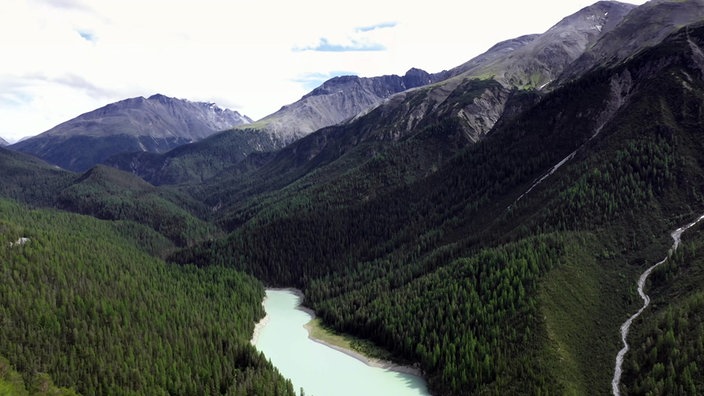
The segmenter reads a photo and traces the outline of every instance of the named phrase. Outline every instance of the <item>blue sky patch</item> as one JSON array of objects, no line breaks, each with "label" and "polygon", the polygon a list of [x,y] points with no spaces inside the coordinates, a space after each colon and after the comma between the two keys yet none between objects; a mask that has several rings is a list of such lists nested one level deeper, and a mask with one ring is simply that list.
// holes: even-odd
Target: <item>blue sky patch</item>
[{"label": "blue sky patch", "polygon": [[324,73],[308,73],[301,76],[295,79],[294,81],[302,84],[304,88],[308,91],[310,91],[320,86],[324,82],[332,78],[340,76],[353,75],[357,74],[352,72],[346,71],[331,71]]},{"label": "blue sky patch", "polygon": [[294,51],[308,51],[331,52],[379,51],[383,51],[388,50],[386,46],[374,40],[373,36],[373,32],[382,29],[388,29],[397,26],[397,22],[385,22],[372,25],[356,27],[343,39],[338,38],[320,37],[316,45],[300,48],[295,48]]},{"label": "blue sky patch", "polygon": [[353,40],[348,44],[339,44],[330,42],[327,38],[321,38],[317,46],[305,48],[302,50],[308,50],[326,52],[340,52],[363,51],[382,51],[386,50],[386,47],[378,43],[366,43]]},{"label": "blue sky patch", "polygon": [[379,29],[392,28],[398,25],[397,24],[396,22],[384,22],[378,24],[362,27],[355,29],[359,32],[367,32]]},{"label": "blue sky patch", "polygon": [[93,33],[83,30],[77,30],[78,34],[85,40],[91,42],[95,42],[95,37]]}]

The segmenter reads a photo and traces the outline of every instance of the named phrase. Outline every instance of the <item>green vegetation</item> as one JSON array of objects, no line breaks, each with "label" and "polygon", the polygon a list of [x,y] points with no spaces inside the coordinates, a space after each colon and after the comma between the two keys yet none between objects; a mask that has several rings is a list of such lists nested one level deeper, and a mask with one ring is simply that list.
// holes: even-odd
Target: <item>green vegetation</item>
[{"label": "green vegetation", "polygon": [[[102,166],[97,166],[76,179],[71,185],[61,191],[56,200],[59,208],[108,220],[131,220],[148,226],[172,241],[177,246],[188,246],[206,239],[212,238],[218,234],[217,228],[196,217],[191,213],[206,212],[202,205],[181,199],[182,196],[176,195],[167,190],[157,188],[129,174]],[[190,212],[182,208],[189,208]]]},{"label": "green vegetation", "polygon": [[701,226],[697,230],[689,230],[684,236],[685,242],[671,258],[654,272],[647,292],[652,296],[651,307],[634,323],[635,329],[630,336],[635,346],[629,353],[624,363],[624,382],[625,394],[700,394],[704,386],[704,346],[704,293],[701,288],[704,278],[704,257],[698,252],[704,243],[701,234]]},{"label": "green vegetation", "polygon": [[389,352],[383,349],[368,340],[352,336],[349,334],[340,333],[325,325],[320,318],[314,318],[304,326],[308,331],[311,338],[318,340],[326,344],[337,346],[348,350],[357,352],[371,359],[389,360],[395,357]]},{"label": "green vegetation", "polygon": [[[142,152],[134,153],[130,150],[124,154],[114,155],[105,162],[110,165],[138,175],[145,180],[155,185],[188,183],[196,184],[226,172],[231,172],[233,167],[236,173],[237,164],[244,161],[250,154],[271,151],[281,147],[282,143],[274,140],[271,135],[250,127],[241,127],[222,132],[195,143],[180,146],[166,153],[161,154]],[[238,147],[234,151],[231,147]]]},{"label": "green vegetation", "polygon": [[19,373],[14,370],[7,359],[0,357],[0,396],[73,396],[77,395],[75,391],[65,388],[58,388],[47,374],[38,373],[33,376],[27,388],[22,377]]},{"label": "green vegetation", "polygon": [[[536,348],[529,346],[540,344],[536,331],[539,323],[535,291],[540,274],[556,264],[560,255],[558,242],[548,239],[536,239],[480,251],[476,254],[456,259],[437,271],[417,278],[400,287],[387,284],[401,274],[378,278],[378,269],[369,268],[367,273],[356,273],[356,278],[364,278],[363,285],[351,285],[342,293],[335,293],[320,282],[312,283],[309,289],[312,301],[327,293],[327,298],[317,306],[321,318],[335,327],[358,334],[390,349],[395,355],[419,361],[433,383],[445,385],[437,390],[442,394],[459,394],[478,391],[493,393],[510,392],[519,377],[532,377],[530,393],[555,388],[543,378],[537,378],[542,369],[541,362],[533,359]],[[513,327],[512,331],[503,331],[507,327]],[[522,371],[512,371],[520,367]]]},{"label": "green vegetation", "polygon": [[[638,277],[638,270],[622,264],[623,256],[608,252],[613,247],[602,242],[596,233],[565,233],[565,251],[561,265],[545,275],[539,288],[539,304],[544,320],[546,344],[544,357],[547,365],[563,389],[563,394],[582,395],[607,392],[608,379],[612,377],[613,361],[620,346],[617,328],[622,324],[624,312],[632,308],[635,297],[631,298],[633,290],[629,280]],[[593,362],[601,362],[598,366]]]},{"label": "green vegetation", "polygon": [[[33,373],[47,373],[58,385],[71,387],[82,394],[261,394],[292,394],[291,385],[278,375],[264,357],[249,344],[255,321],[263,315],[261,304],[263,293],[261,285],[250,277],[230,269],[215,267],[200,270],[193,267],[168,265],[137,248],[136,241],[123,238],[118,231],[125,224],[100,221],[87,217],[45,210],[32,210],[0,200],[0,259],[2,263],[0,289],[0,355],[5,356],[24,377],[25,383],[34,384]],[[30,239],[22,246],[10,244],[22,236]]]},{"label": "green vegetation", "polygon": [[70,173],[59,169],[27,155],[0,148],[0,167],[3,179],[0,185],[0,196],[24,202],[28,202],[34,205],[43,205],[48,206],[52,204],[58,191],[68,185],[74,176]]}]

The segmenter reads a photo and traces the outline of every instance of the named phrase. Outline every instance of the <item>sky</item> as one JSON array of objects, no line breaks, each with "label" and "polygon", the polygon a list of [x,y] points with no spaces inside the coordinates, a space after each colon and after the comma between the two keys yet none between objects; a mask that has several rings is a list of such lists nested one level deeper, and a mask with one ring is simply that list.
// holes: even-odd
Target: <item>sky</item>
[{"label": "sky", "polygon": [[[596,1],[585,0],[500,0],[482,1],[436,0],[420,3],[392,0],[296,0],[0,0],[0,136],[11,142],[40,133],[81,114],[123,99],[160,93],[168,96],[196,101],[213,102],[257,120],[296,100],[329,78],[350,74],[367,77],[389,74],[403,75],[409,68],[416,67],[434,73],[457,66],[484,52],[497,42],[525,34],[542,33],[565,17]],[[639,5],[646,1],[625,1]]]}]

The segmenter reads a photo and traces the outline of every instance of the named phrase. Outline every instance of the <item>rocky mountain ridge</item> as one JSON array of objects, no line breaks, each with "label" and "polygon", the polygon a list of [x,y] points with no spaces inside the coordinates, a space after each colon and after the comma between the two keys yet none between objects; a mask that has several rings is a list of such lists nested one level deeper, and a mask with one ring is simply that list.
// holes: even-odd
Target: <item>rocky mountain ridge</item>
[{"label": "rocky mountain ridge", "polygon": [[381,103],[385,98],[402,91],[439,81],[445,76],[441,74],[430,74],[420,69],[412,68],[402,76],[394,75],[387,75],[376,77],[360,77],[351,75],[339,76],[326,81],[294,103],[284,106],[276,112],[263,118],[252,124],[239,126],[238,130],[250,128],[264,131],[284,145],[319,129],[339,123]]},{"label": "rocky mountain ridge", "polygon": [[131,152],[164,152],[178,146],[200,140],[220,131],[238,125],[250,123],[252,120],[232,110],[221,108],[213,103],[195,102],[167,97],[159,93],[148,98],[138,97],[122,100],[84,114],[63,123],[41,134],[12,145],[11,149],[31,154],[69,170],[83,171],[118,153]]},{"label": "rocky mountain ridge", "polygon": [[667,36],[684,26],[701,20],[704,13],[704,0],[694,0],[679,1],[671,0],[651,0],[628,13],[618,25],[604,26],[604,34],[564,71],[566,72],[559,78],[564,81],[575,79],[586,71],[599,67],[616,65],[644,49],[660,43]]},{"label": "rocky mountain ridge", "polygon": [[499,43],[483,54],[449,71],[452,76],[462,75],[474,78],[493,78],[506,86],[524,89],[540,89],[558,77],[563,71],[606,33],[621,22],[636,6],[615,1],[600,1],[564,18],[545,32],[516,38]]},{"label": "rocky mountain ridge", "polygon": [[[384,134],[398,139],[415,130],[449,117],[458,120],[468,143],[478,142],[503,115],[512,96],[517,91],[538,92],[557,77],[588,48],[595,43],[604,33],[618,24],[636,6],[617,2],[601,1],[563,19],[544,33],[524,36],[498,43],[484,53],[457,67],[438,74],[435,78],[445,78],[436,83],[404,91],[386,99],[383,103],[365,113],[361,113],[357,118],[373,112],[378,114],[378,123],[386,126]],[[518,112],[517,108],[509,106],[510,112]],[[487,83],[494,80],[500,84]]]},{"label": "rocky mountain ridge", "polygon": [[[152,183],[161,184],[188,181],[182,177],[165,176],[186,173],[172,169],[170,164],[177,160],[168,157],[180,156],[178,162],[187,161],[184,156],[210,158],[207,163],[217,163],[221,170],[227,168],[227,159],[216,153],[220,146],[244,141],[237,136],[242,130],[259,131],[271,136],[266,145],[259,145],[268,149],[279,149],[315,131],[338,124],[351,123],[373,112],[374,121],[355,124],[354,137],[349,140],[358,142],[370,139],[401,139],[413,130],[427,126],[446,118],[458,119],[463,130],[465,144],[479,141],[507,111],[514,113],[520,111],[520,102],[506,106],[514,90],[536,90],[558,76],[566,66],[599,38],[604,29],[618,23],[634,6],[616,2],[599,2],[564,19],[543,34],[528,35],[498,43],[483,54],[453,69],[431,74],[419,69],[411,69],[403,76],[392,75],[369,78],[343,76],[330,79],[297,101],[254,123],[240,126],[229,132],[215,137],[220,143],[166,154],[160,157],[136,153],[141,159],[131,159],[124,155],[118,160],[109,160],[109,164],[144,177]],[[260,151],[248,143],[247,147],[231,146],[232,151],[247,153]],[[322,150],[306,142],[305,147],[318,151]],[[491,84],[490,79],[501,84]],[[371,124],[373,133],[367,129]]]}]

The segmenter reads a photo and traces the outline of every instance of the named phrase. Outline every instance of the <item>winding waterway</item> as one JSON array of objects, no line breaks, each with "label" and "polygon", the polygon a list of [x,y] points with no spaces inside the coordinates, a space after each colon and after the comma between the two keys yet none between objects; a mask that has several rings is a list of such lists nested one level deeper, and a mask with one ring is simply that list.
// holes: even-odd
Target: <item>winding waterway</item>
[{"label": "winding waterway", "polygon": [[370,366],[351,356],[314,341],[310,339],[304,325],[313,318],[310,314],[299,309],[300,297],[290,290],[267,290],[264,305],[267,316],[263,325],[256,329],[254,343],[256,348],[264,353],[286,378],[290,378],[297,392],[302,387],[307,396],[351,396],[368,395],[425,396],[429,394],[424,380],[418,376]]},{"label": "winding waterway", "polygon": [[667,256],[661,261],[656,263],[644,271],[641,275],[638,281],[638,292],[643,301],[642,307],[634,314],[624,322],[620,328],[620,332],[623,345],[622,349],[618,352],[614,369],[614,375],[612,381],[612,392],[614,396],[620,396],[620,381],[622,373],[622,367],[625,355],[629,350],[629,346],[627,339],[630,327],[633,322],[648,306],[650,302],[650,297],[644,291],[644,287],[648,277],[655,268],[667,261],[670,256],[678,247],[681,240],[681,236],[685,231],[704,219],[704,214],[692,222],[679,228],[672,232],[671,236],[673,240],[673,244],[668,252]]}]

